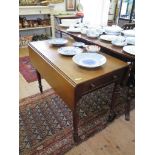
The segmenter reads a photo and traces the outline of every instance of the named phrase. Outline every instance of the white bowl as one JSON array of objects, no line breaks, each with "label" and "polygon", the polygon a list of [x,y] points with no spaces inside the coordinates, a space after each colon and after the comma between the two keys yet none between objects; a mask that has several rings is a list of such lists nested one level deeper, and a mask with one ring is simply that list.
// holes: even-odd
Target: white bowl
[{"label": "white bowl", "polygon": [[97,38],[99,35],[99,33],[89,33],[88,31],[87,36],[88,37],[93,38]]},{"label": "white bowl", "polygon": [[81,28],[81,34],[86,34],[88,29],[86,28]]},{"label": "white bowl", "polygon": [[116,46],[120,46],[121,47],[127,45],[127,43],[125,39],[125,37],[121,36],[116,37],[114,40],[113,39],[111,43]]},{"label": "white bowl", "polygon": [[86,48],[87,52],[99,52],[100,51],[100,47],[96,45],[87,45]]},{"label": "white bowl", "polygon": [[107,34],[114,33],[112,34],[116,33],[120,33],[123,29],[120,27],[116,25],[111,25],[113,26],[109,26],[105,27],[105,31]]},{"label": "white bowl", "polygon": [[134,45],[135,45],[135,37],[126,37],[126,40],[127,44]]},{"label": "white bowl", "polygon": [[72,58],[73,62],[74,62],[78,65],[86,68],[94,68],[99,67],[105,64],[106,62],[106,57],[100,54],[96,53],[82,53],[78,54],[72,57],[74,58]]},{"label": "white bowl", "polygon": [[129,37],[135,37],[135,30],[124,30],[120,33],[123,33],[124,36]]}]

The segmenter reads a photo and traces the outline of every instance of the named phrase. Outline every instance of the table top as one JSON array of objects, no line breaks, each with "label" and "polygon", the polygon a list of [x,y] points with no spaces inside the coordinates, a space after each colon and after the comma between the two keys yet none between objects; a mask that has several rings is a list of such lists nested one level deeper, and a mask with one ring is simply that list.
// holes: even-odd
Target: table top
[{"label": "table top", "polygon": [[60,27],[57,29],[72,36],[77,38],[81,40],[81,41],[84,40],[90,43],[98,45],[104,48],[104,49],[108,49],[107,50],[112,52],[112,53],[122,57],[123,58],[130,59],[128,60],[134,61],[135,57],[135,56],[129,54],[124,52],[122,47],[115,46],[111,44],[111,42],[104,41],[99,39],[90,38],[85,35],[84,35],[80,33],[74,33],[68,32],[67,33],[66,28]]},{"label": "table top", "polygon": [[[44,41],[38,41],[29,43],[29,46],[34,49],[34,51],[38,54],[49,63],[59,72],[66,78],[67,78],[74,84],[72,85],[77,85],[84,82],[109,74],[115,71],[119,70],[128,66],[128,64],[127,63],[120,60],[111,56],[101,53],[106,57],[107,61],[106,64],[98,68],[94,69],[88,69],[80,67],[76,64],[73,62],[72,57],[68,56],[64,56],[58,53],[58,51],[57,51],[59,47],[55,47],[50,44],[48,40]],[[71,44],[75,41],[73,40],[69,40],[69,43],[66,45],[73,45]]]}]

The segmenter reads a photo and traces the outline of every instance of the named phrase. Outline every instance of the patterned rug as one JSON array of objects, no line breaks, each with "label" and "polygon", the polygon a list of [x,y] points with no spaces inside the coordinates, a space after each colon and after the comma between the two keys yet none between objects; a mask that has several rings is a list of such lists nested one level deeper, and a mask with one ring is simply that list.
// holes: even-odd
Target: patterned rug
[{"label": "patterned rug", "polygon": [[29,56],[24,56],[26,57],[20,57],[19,60],[19,70],[20,72],[28,83],[32,82],[37,80],[37,76],[35,70],[30,61],[30,60]]},{"label": "patterned rug", "polygon": [[[37,94],[27,98],[20,100],[19,129],[20,140],[19,143],[19,151],[20,155],[62,155],[69,150],[75,145],[73,139],[72,113],[70,109],[66,106],[63,100],[51,89],[46,91],[42,94]],[[82,97],[78,106],[80,116],[79,129],[79,133],[80,137],[83,141],[96,133],[100,131],[108,125],[107,118],[109,110],[109,104],[111,100],[111,95],[113,88],[113,84],[111,85],[100,89],[94,92],[88,94]],[[116,103],[115,111],[118,117],[124,113],[124,101],[121,95],[117,100],[117,105]],[[135,106],[131,106],[132,108]]]}]

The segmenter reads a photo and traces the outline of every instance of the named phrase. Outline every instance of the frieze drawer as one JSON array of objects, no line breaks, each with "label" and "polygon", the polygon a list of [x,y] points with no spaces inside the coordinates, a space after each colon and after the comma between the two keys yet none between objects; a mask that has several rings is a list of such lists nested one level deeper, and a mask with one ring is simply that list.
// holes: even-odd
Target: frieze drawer
[{"label": "frieze drawer", "polygon": [[85,94],[101,87],[103,87],[109,84],[114,82],[119,81],[122,79],[124,72],[117,71],[116,73],[110,74],[106,76],[105,75],[103,79],[102,77],[94,80],[89,81],[86,83],[82,84],[78,86],[78,93],[79,91],[81,95]]}]

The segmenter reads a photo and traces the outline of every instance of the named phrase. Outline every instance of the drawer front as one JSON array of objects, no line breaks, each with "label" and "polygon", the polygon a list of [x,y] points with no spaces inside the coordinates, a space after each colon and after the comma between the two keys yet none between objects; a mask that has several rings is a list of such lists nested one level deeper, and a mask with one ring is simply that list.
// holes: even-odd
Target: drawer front
[{"label": "drawer front", "polygon": [[95,90],[96,89],[103,87],[109,84],[114,82],[119,81],[122,79],[124,73],[124,69],[123,71],[121,70],[122,71],[118,71],[112,74],[110,74],[106,76],[93,80],[89,81],[86,83],[84,83],[78,86],[78,93],[79,91],[81,95],[83,95]]}]

